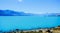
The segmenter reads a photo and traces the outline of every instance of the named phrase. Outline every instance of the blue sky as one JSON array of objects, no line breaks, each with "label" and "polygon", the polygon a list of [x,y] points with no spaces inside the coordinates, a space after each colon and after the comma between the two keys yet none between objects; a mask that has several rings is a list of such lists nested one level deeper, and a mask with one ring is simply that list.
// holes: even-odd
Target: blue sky
[{"label": "blue sky", "polygon": [[59,12],[60,14],[60,0],[0,0],[0,9],[3,10],[8,10],[6,9],[10,10],[14,10],[18,11],[22,12],[20,11],[31,13],[38,13],[36,14],[44,13],[48,13],[46,12],[50,13],[53,12],[51,13],[55,12]]}]

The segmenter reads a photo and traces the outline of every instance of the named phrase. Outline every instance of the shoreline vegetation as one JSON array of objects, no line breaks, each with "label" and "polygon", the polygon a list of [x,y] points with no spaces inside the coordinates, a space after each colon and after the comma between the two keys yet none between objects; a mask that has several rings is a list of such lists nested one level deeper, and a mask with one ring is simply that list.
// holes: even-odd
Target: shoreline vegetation
[{"label": "shoreline vegetation", "polygon": [[4,32],[0,31],[0,33],[60,33],[60,24],[59,26],[50,28],[46,28],[42,29],[44,28],[36,29],[27,30],[23,30],[17,29],[12,31],[6,32]]}]

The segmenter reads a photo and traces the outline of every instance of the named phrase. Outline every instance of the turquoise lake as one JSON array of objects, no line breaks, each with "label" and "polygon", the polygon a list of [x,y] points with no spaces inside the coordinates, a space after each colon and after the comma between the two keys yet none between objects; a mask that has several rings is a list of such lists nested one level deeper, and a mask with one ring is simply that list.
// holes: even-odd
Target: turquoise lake
[{"label": "turquoise lake", "polygon": [[37,28],[41,27],[39,28],[43,28],[50,27],[48,28],[53,27],[60,25],[60,17],[56,17],[52,16],[53,17],[49,16],[51,17],[45,16],[46,17],[42,16],[0,16],[0,30],[5,31],[7,31],[17,29],[28,29]]}]

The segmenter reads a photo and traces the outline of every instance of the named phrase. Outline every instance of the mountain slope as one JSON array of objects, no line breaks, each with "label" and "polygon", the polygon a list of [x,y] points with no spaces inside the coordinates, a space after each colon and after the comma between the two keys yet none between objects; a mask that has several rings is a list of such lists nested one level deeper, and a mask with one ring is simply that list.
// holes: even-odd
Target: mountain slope
[{"label": "mountain slope", "polygon": [[21,12],[18,12],[10,10],[0,10],[0,16],[32,16],[33,14]]}]

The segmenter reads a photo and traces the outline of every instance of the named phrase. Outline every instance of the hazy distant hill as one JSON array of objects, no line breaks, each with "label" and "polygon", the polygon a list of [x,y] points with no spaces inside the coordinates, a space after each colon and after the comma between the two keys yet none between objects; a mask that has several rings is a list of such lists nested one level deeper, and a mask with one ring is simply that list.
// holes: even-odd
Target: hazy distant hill
[{"label": "hazy distant hill", "polygon": [[18,12],[10,10],[0,10],[0,16],[60,16],[60,13],[54,13],[42,14],[34,14],[30,13]]},{"label": "hazy distant hill", "polygon": [[49,14],[44,14],[47,16],[60,16],[60,13],[47,13]]},{"label": "hazy distant hill", "polygon": [[0,16],[30,16],[35,15],[30,13],[18,12],[10,10],[0,10]]}]

